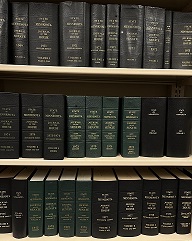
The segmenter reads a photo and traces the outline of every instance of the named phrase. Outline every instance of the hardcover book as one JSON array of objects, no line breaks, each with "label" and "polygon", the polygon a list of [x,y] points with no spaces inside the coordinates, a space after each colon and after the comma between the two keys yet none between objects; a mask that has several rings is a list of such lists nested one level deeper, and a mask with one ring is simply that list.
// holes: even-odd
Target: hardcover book
[{"label": "hardcover book", "polygon": [[89,54],[90,50],[89,45],[90,19],[90,4],[85,2],[78,2],[66,1],[60,3],[60,52],[61,50],[60,59],[60,64],[63,66],[89,66]]},{"label": "hardcover book", "polygon": [[8,37],[8,21],[9,16],[8,5],[8,1],[6,0],[1,0],[0,3],[0,17],[1,21],[0,28],[0,64],[7,64],[8,62],[8,42],[9,44]]},{"label": "hardcover book", "polygon": [[168,10],[166,10],[165,15],[165,29],[164,46],[164,67],[165,69],[169,69],[171,68],[172,58],[171,59],[172,53],[172,39],[173,23],[173,12]]}]

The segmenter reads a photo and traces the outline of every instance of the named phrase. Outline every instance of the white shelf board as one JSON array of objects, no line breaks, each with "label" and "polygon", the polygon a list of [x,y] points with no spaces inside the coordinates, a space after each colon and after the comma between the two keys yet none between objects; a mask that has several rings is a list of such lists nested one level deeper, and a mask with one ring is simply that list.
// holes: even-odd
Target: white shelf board
[{"label": "white shelf board", "polygon": [[141,157],[135,158],[124,158],[120,156],[116,156],[118,157],[111,157],[89,158],[66,158],[63,160],[45,160],[42,158],[30,158],[8,159],[0,159],[0,165],[11,165],[42,166],[192,166],[192,156],[185,158],[160,157],[160,158]]},{"label": "white shelf board", "polygon": [[[160,235],[152,236],[140,235],[136,237],[117,237],[109,239],[105,239],[105,240],[124,241],[150,241],[148,240],[155,241],[192,241],[192,234],[179,235],[177,234],[168,234],[170,235],[164,234],[158,234]],[[22,241],[59,241],[64,240],[64,238],[57,235],[58,236],[46,236],[35,238],[31,238],[27,237],[22,239]],[[91,241],[102,240],[91,237],[71,237],[69,238],[65,238],[65,240],[76,241]],[[0,234],[0,241],[11,241],[16,240],[16,239],[12,237],[12,234]]]}]

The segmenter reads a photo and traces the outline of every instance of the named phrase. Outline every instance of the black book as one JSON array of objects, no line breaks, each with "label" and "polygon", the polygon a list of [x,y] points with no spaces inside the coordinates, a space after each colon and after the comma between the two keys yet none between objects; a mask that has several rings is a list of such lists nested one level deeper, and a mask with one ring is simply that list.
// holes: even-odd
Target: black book
[{"label": "black book", "polygon": [[7,64],[8,62],[8,1],[6,0],[1,0],[0,3],[0,17],[1,21],[0,30],[0,64]]},{"label": "black book", "polygon": [[29,59],[28,54],[29,50],[28,45],[29,45],[28,41],[29,37],[28,32],[28,16],[29,18],[28,11],[28,3],[22,2],[12,2],[12,62],[13,64],[22,65],[28,65],[29,63]]},{"label": "black book", "polygon": [[159,69],[163,68],[163,62],[164,44],[164,40],[165,20],[165,9],[156,7],[146,6],[145,6],[144,27],[144,40],[143,61],[143,68],[155,69]]},{"label": "black book", "polygon": [[118,166],[115,170],[118,181],[118,187],[119,187],[118,191],[119,195],[118,202],[118,234],[119,236],[130,237],[137,236],[141,234],[141,223],[142,201],[142,195],[143,181],[135,171],[132,167],[128,168],[122,167],[118,168]]},{"label": "black book", "polygon": [[167,97],[143,97],[141,103],[142,101],[141,122],[141,144],[140,142],[141,150],[141,156],[154,157],[162,157],[164,154],[165,131],[166,117]]},{"label": "black book", "polygon": [[172,16],[172,11],[170,11],[166,10],[165,15],[165,29],[164,46],[164,64],[163,68],[168,69],[172,68],[171,67],[171,63],[172,49],[172,30],[173,26],[172,25],[173,21]]},{"label": "black book", "polygon": [[119,26],[120,22],[119,16],[120,6],[117,4],[107,4],[107,8],[106,27],[106,67],[111,68],[115,68],[119,67]]},{"label": "black book", "polygon": [[161,182],[161,188],[160,205],[160,209],[159,232],[163,234],[171,234],[175,232],[176,230],[176,225],[177,205],[178,185],[178,179],[172,175],[165,169],[161,167],[152,167],[151,170],[160,178]]},{"label": "black book", "polygon": [[118,188],[118,183],[113,171],[111,168],[94,168],[93,171],[92,197],[92,236],[95,238],[112,238],[116,236],[117,234],[117,210]]},{"label": "black book", "polygon": [[91,7],[91,44],[91,66],[94,67],[105,67],[105,56],[106,48],[105,50],[106,40],[106,5],[98,4],[92,4]]},{"label": "black book", "polygon": [[159,233],[159,225],[160,205],[161,185],[160,179],[155,175],[152,171],[145,167],[139,167],[141,168],[136,168],[137,171],[143,180],[143,195],[142,216],[142,229],[141,233],[149,236],[156,235]]},{"label": "black book", "polygon": [[21,131],[22,129],[22,157],[30,158],[43,157],[43,105],[43,98],[41,94],[27,94],[23,93],[22,95],[21,93],[21,103],[22,109],[21,113],[22,125]]},{"label": "black book", "polygon": [[14,166],[10,166],[12,167],[8,167],[0,173],[0,211],[1,209],[0,216],[0,233],[8,233],[12,232],[12,209],[11,194],[12,184],[11,186],[12,178],[14,178],[23,168],[24,167]]},{"label": "black book", "polygon": [[64,114],[65,116],[64,110],[65,106],[64,102],[64,96],[61,94],[44,94],[43,96],[43,100],[44,130],[44,159],[53,159],[57,160],[60,159],[60,160],[64,159]]},{"label": "black book", "polygon": [[191,232],[191,219],[192,199],[192,180],[191,171],[188,171],[187,174],[189,175],[187,175],[182,171],[176,168],[169,168],[170,173],[174,175],[178,180],[178,191],[177,210],[177,216],[176,233],[181,234],[187,234]]},{"label": "black book", "polygon": [[58,39],[59,39],[58,34],[58,5],[53,3],[44,3],[30,2],[29,5],[29,65],[41,65],[56,66],[59,64],[59,60]]},{"label": "black book", "polygon": [[60,52],[61,50],[60,59],[60,65],[65,66],[89,66],[89,61],[90,63],[89,56],[90,50],[89,43],[90,35],[89,37],[90,25],[90,4],[85,2],[78,2],[66,1],[60,3],[60,42]]},{"label": "black book", "polygon": [[27,209],[28,209],[27,203],[28,197],[27,199],[28,193],[28,180],[31,176],[33,173],[35,169],[34,167],[28,167],[24,169],[17,175],[12,179],[12,192],[11,196],[12,200],[12,229],[13,237],[16,238],[23,238],[27,236],[27,227],[28,213]]},{"label": "black book", "polygon": [[140,5],[135,5],[121,4],[120,28],[120,67],[127,68],[141,68],[142,66],[143,54],[142,56],[143,48],[143,31],[144,11],[144,7]]},{"label": "black book", "polygon": [[192,54],[191,56],[192,49],[191,40],[192,40],[191,36],[192,20],[192,14],[191,12],[185,13],[187,12],[173,12],[173,30],[172,51],[172,68],[175,69],[192,69]]},{"label": "black book", "polygon": [[188,97],[169,97],[168,100],[167,121],[167,126],[166,155],[170,157],[188,157],[190,154],[190,142],[191,144],[190,138],[191,140],[190,134],[192,123],[192,98]]},{"label": "black book", "polygon": [[85,96],[68,96],[66,97],[67,107],[67,120],[66,118],[67,126],[67,157],[77,158],[80,157],[85,157],[85,128],[86,130],[85,123],[85,106],[86,100]]},{"label": "black book", "polygon": [[15,93],[4,92],[0,92],[0,158],[12,159],[13,158],[19,158],[19,94]]}]

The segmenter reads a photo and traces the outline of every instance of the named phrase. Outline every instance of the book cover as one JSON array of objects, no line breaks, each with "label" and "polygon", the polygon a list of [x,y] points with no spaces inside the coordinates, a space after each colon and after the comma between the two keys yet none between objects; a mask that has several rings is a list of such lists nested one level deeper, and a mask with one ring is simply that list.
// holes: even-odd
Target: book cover
[{"label": "book cover", "polygon": [[8,62],[8,43],[9,45],[8,36],[8,26],[9,16],[8,1],[6,0],[1,0],[0,3],[0,17],[1,21],[0,28],[0,64],[7,64]]},{"label": "book cover", "polygon": [[166,10],[165,13],[165,27],[164,48],[164,67],[162,68],[169,69],[171,68],[172,58],[172,39],[173,23],[173,12],[169,10]]}]

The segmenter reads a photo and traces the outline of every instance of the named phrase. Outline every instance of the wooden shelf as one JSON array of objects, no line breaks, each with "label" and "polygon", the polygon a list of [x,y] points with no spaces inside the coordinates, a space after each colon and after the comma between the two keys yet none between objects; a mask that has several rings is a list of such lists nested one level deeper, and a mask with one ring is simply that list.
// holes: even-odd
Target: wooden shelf
[{"label": "wooden shelf", "polygon": [[91,80],[97,82],[103,82],[108,79],[111,82],[133,82],[154,83],[163,83],[168,84],[175,83],[179,81],[183,84],[192,84],[192,70],[168,69],[140,69],[118,68],[103,68],[81,67],[64,67],[58,66],[54,67],[44,66],[38,66],[6,65],[0,64],[0,80],[19,80],[46,81],[73,81],[77,82],[82,81],[86,82]]},{"label": "wooden shelf", "polygon": [[[117,237],[109,239],[105,239],[107,240],[122,241],[151,241],[192,241],[192,234],[181,235],[175,234],[168,234],[170,235],[162,234],[158,234],[160,235],[152,236],[140,235],[136,237]],[[32,238],[26,237],[28,238],[23,238],[22,241],[46,241],[60,241],[65,239],[63,237],[55,236],[42,236],[44,237],[36,238]],[[91,241],[102,240],[90,237],[70,237],[72,238],[67,238],[67,240],[74,241]],[[0,241],[5,241],[3,240],[10,241],[17,240],[11,236],[13,235],[11,234],[0,234]]]},{"label": "wooden shelf", "polygon": [[192,156],[191,156],[187,158],[173,158],[169,157],[155,158],[142,157],[134,158],[124,158],[119,156],[117,157],[111,157],[89,158],[66,158],[63,160],[45,160],[41,158],[31,158],[9,159],[0,159],[0,164],[3,165],[12,165],[19,166],[17,165],[30,166],[192,166]]}]

